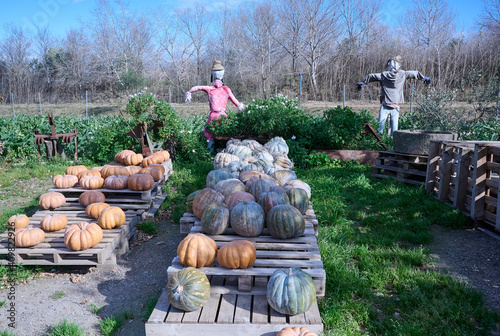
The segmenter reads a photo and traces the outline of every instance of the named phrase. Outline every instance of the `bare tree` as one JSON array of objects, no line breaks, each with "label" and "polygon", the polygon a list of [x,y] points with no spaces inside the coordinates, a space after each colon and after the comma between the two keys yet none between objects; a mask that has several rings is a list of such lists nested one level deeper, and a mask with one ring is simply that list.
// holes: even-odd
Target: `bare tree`
[{"label": "bare tree", "polygon": [[291,71],[297,74],[300,54],[299,50],[302,43],[302,38],[304,27],[304,23],[301,18],[299,13],[296,10],[296,1],[292,0],[288,0],[284,1],[274,0],[278,22],[278,29],[272,32],[274,38],[280,45],[291,57]]},{"label": "bare tree", "polygon": [[483,0],[483,10],[480,19],[479,23],[480,27],[485,28],[488,32],[497,36],[500,36],[500,0]]}]

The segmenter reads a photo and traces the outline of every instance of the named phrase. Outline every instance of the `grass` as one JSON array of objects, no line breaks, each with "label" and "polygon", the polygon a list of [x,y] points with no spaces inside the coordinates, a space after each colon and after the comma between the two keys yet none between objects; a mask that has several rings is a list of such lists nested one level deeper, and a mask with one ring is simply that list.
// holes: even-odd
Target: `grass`
[{"label": "grass", "polygon": [[82,336],[86,335],[85,331],[78,325],[77,324],[72,322],[68,322],[67,320],[63,320],[63,321],[56,325],[50,328],[49,333],[48,331],[47,336]]},{"label": "grass", "polygon": [[106,336],[111,335],[113,335],[117,333],[123,324],[125,320],[129,319],[134,317],[132,313],[124,312],[120,315],[116,316],[117,315],[108,316],[101,320],[99,323],[102,335]]},{"label": "grass", "polygon": [[432,241],[431,226],[437,224],[453,228],[460,228],[470,225],[469,220],[456,210],[424,194],[423,189],[405,185],[392,180],[381,180],[370,178],[370,167],[346,164],[337,168],[316,168],[297,172],[298,176],[310,185],[313,191],[312,202],[319,221],[319,246],[327,276],[326,283],[326,297],[318,302],[327,335],[360,335],[364,333],[382,335],[488,335],[500,319],[499,315],[488,308],[482,295],[466,284],[446,275],[434,271],[427,267],[432,262],[429,251],[425,246]]},{"label": "grass", "polygon": [[140,225],[137,226],[138,229],[147,234],[151,234],[150,235],[159,233],[158,232],[158,229],[156,223],[153,221],[146,221]]},{"label": "grass", "polygon": [[190,164],[174,162],[174,168],[175,174],[172,174],[164,186],[167,193],[167,197],[162,206],[164,210],[168,210],[171,212],[170,217],[173,222],[178,223],[183,214],[186,212],[186,197],[192,192],[205,188],[206,179],[207,173],[213,169],[213,162],[201,162],[194,164],[190,163]]},{"label": "grass", "polygon": [[1,300],[0,303],[0,308],[4,306],[6,302],[6,300]]},{"label": "grass", "polygon": [[89,307],[93,314],[97,315],[98,314],[104,309],[104,306],[99,306],[95,304],[93,304],[93,303],[89,305]]},{"label": "grass", "polygon": [[0,331],[0,336],[16,336],[16,334],[14,332],[10,331],[6,330],[8,331],[3,330],[5,331]]},{"label": "grass", "polygon": [[11,269],[6,265],[0,265],[0,278],[4,280],[4,285],[7,285],[8,280],[14,281],[17,285],[22,281],[36,277],[40,272],[42,268],[36,266],[34,267],[27,267],[23,265],[16,265]]},{"label": "grass", "polygon": [[56,300],[60,299],[66,295],[66,293],[62,291],[58,291],[56,292],[50,296],[51,299]]},{"label": "grass", "polygon": [[144,320],[148,320],[156,305],[158,301],[158,297],[150,297],[146,302],[144,305],[145,312],[144,316]]}]

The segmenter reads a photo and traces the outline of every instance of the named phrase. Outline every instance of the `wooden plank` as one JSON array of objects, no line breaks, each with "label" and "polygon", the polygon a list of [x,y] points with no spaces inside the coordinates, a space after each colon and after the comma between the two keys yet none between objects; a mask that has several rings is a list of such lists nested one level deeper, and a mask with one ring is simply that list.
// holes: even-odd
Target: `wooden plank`
[{"label": "wooden plank", "polygon": [[476,144],[474,148],[473,169],[473,174],[472,178],[473,186],[472,194],[471,213],[471,218],[474,220],[479,220],[482,218],[484,211],[484,198],[486,194],[486,170],[487,154],[488,150],[486,147],[482,147]]},{"label": "wooden plank", "polygon": [[286,324],[287,322],[287,316],[278,312],[272,308],[270,308],[270,320],[272,324]]},{"label": "wooden plank", "polygon": [[[218,312],[218,309],[222,295],[215,293],[211,292],[209,301],[203,306],[199,319],[198,323],[215,323]],[[223,283],[223,277],[212,277],[211,281],[211,285],[216,286],[221,286]]]},{"label": "wooden plank", "polygon": [[237,324],[249,324],[251,321],[251,312],[252,296],[250,295],[238,295],[237,298],[236,307],[234,315],[234,323]]},{"label": "wooden plank", "polygon": [[425,187],[426,194],[433,192],[436,185],[436,179],[438,166],[438,162],[440,157],[441,147],[441,142],[431,141],[429,149],[429,154],[427,164]]},{"label": "wooden plank", "polygon": [[320,324],[322,323],[320,314],[317,301],[310,307],[310,309],[303,314],[305,314],[306,324],[311,325],[315,325]]},{"label": "wooden plank", "polygon": [[453,147],[443,146],[442,154],[441,163],[439,170],[440,177],[438,193],[438,199],[442,201],[447,200],[448,196],[450,184],[451,172],[452,161],[453,151]]},{"label": "wooden plank", "polygon": [[257,295],[253,296],[253,300],[252,323],[255,324],[267,324],[269,320],[269,310],[270,308],[267,302],[267,299],[265,295]]},{"label": "wooden plank", "polygon": [[301,326],[305,324],[306,322],[305,313],[300,313],[302,314],[290,315],[289,318],[290,324],[296,326]]},{"label": "wooden plank", "polygon": [[458,148],[459,155],[458,159],[457,168],[457,175],[455,181],[455,185],[453,205],[456,208],[463,211],[465,208],[465,201],[467,190],[469,172],[470,158],[469,151],[462,147]]},{"label": "wooden plank", "polygon": [[227,295],[222,295],[219,311],[219,313],[217,317],[217,323],[224,324],[232,324],[234,319],[235,307],[237,295],[229,294]]},{"label": "wooden plank", "polygon": [[162,292],[160,298],[159,298],[155,307],[148,320],[148,323],[162,323],[165,321],[170,305],[169,301],[168,300],[166,287]]}]

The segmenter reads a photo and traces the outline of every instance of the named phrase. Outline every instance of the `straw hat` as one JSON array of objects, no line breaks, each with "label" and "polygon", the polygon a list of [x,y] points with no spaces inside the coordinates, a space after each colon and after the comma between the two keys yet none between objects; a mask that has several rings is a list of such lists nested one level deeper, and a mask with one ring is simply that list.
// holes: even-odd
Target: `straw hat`
[{"label": "straw hat", "polygon": [[215,60],[212,67],[211,71],[219,71],[224,70],[224,68],[221,63],[221,61]]}]

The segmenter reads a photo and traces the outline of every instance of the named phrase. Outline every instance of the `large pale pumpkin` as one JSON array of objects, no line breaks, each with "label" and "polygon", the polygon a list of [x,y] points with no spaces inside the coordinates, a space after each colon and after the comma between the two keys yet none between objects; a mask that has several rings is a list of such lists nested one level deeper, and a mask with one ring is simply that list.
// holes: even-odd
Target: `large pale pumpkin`
[{"label": "large pale pumpkin", "polygon": [[279,331],[276,335],[277,336],[318,336],[317,334],[304,327],[286,327]]},{"label": "large pale pumpkin", "polygon": [[270,153],[279,152],[283,152],[286,154],[290,153],[289,152],[289,148],[284,139],[280,137],[275,137],[265,144],[264,146]]},{"label": "large pale pumpkin", "polygon": [[311,276],[297,267],[277,269],[270,278],[268,283],[266,296],[268,302],[271,307],[282,314],[293,315],[306,312],[316,300],[316,287]]},{"label": "large pale pumpkin", "polygon": [[267,191],[269,192],[265,192],[261,193],[257,199],[258,204],[261,205],[266,215],[274,206],[284,204],[289,204],[288,198],[285,196],[277,192]]},{"label": "large pale pumpkin", "polygon": [[42,219],[40,223],[40,227],[45,231],[51,232],[52,231],[57,231],[62,229],[67,226],[68,221],[67,217],[65,215],[61,214],[48,214]]},{"label": "large pale pumpkin", "polygon": [[244,166],[242,162],[240,161],[233,161],[229,163],[224,169],[228,170],[228,171],[234,178],[238,178]]},{"label": "large pale pumpkin", "polygon": [[203,232],[207,234],[214,235],[218,235],[223,234],[226,230],[228,226],[229,222],[229,211],[227,207],[224,203],[221,202],[217,203],[210,203],[203,213],[201,217],[201,227]]},{"label": "large pale pumpkin", "polygon": [[224,168],[232,162],[235,161],[239,162],[240,160],[238,156],[231,154],[223,152],[221,152],[215,155],[213,166],[215,171],[216,170]]},{"label": "large pale pumpkin", "polygon": [[275,179],[278,184],[278,185],[283,186],[288,182],[294,180],[298,179],[297,178],[296,173],[291,170],[276,170],[271,176]]},{"label": "large pale pumpkin", "polygon": [[8,225],[9,229],[15,229],[26,228],[29,224],[29,217],[24,214],[18,214],[11,216],[8,220]]},{"label": "large pale pumpkin", "polygon": [[285,188],[289,188],[290,187],[304,189],[307,193],[308,197],[311,198],[311,188],[308,184],[303,181],[299,180],[293,180],[286,182],[283,187]]},{"label": "large pale pumpkin", "polygon": [[101,189],[104,184],[104,180],[102,177],[96,176],[84,176],[79,182],[80,186],[85,189],[91,189],[89,190],[97,189]]},{"label": "large pale pumpkin", "polygon": [[185,311],[193,311],[201,308],[210,299],[210,283],[204,273],[197,269],[192,267],[182,269],[182,270],[173,274],[169,278],[167,285],[167,297],[171,305],[178,309]]},{"label": "large pale pumpkin", "polygon": [[19,248],[22,247],[31,247],[40,244],[44,240],[45,236],[45,232],[39,228],[33,227],[29,227],[25,228],[19,228],[14,231],[15,239],[15,246]]},{"label": "large pale pumpkin", "polygon": [[268,213],[266,217],[266,224],[272,237],[284,239],[298,237],[303,235],[305,230],[305,221],[299,210],[293,206],[288,204],[274,206]]},{"label": "large pale pumpkin", "polygon": [[83,165],[77,165],[75,166],[70,166],[66,168],[65,173],[67,175],[78,175],[79,172],[89,170]]},{"label": "large pale pumpkin", "polygon": [[152,176],[155,182],[161,180],[161,179],[163,176],[163,175],[159,169],[151,166],[154,166],[152,165],[148,165],[150,166],[141,169],[138,173],[139,174],[148,174]]},{"label": "large pale pumpkin", "polygon": [[195,197],[193,201],[193,212],[197,218],[201,219],[203,213],[209,204],[213,203],[224,202],[224,197],[221,193],[210,188],[205,188],[198,193]]},{"label": "large pale pumpkin", "polygon": [[128,178],[127,185],[130,190],[137,191],[145,191],[151,189],[154,185],[154,180],[152,176],[148,174],[134,174]]},{"label": "large pale pumpkin", "polygon": [[138,173],[142,168],[141,166],[129,166],[125,167],[129,173],[129,176],[133,175]]},{"label": "large pale pumpkin", "polygon": [[85,210],[86,215],[91,218],[96,219],[98,218],[103,210],[110,207],[110,205],[106,203],[92,203],[88,205]]},{"label": "large pale pumpkin", "polygon": [[220,181],[215,185],[214,190],[219,191],[223,194],[224,197],[227,197],[234,192],[239,191],[244,191],[246,190],[246,186],[238,179],[231,178],[231,179],[224,180]]},{"label": "large pale pumpkin", "polygon": [[81,223],[72,225],[67,228],[64,235],[64,240],[65,246],[69,249],[76,251],[86,250],[100,243],[103,237],[103,231],[98,225],[94,223],[83,222]]},{"label": "large pale pumpkin", "polygon": [[135,154],[135,153],[124,157],[123,161],[123,165],[124,164],[128,166],[137,165],[141,163],[143,159],[143,158],[142,154]]},{"label": "large pale pumpkin", "polygon": [[132,175],[132,174],[128,168],[124,166],[112,165],[107,165],[102,168],[101,173],[101,178],[105,179],[110,176],[113,175],[121,175],[128,176]]},{"label": "large pale pumpkin", "polygon": [[301,214],[305,214],[308,208],[309,204],[309,199],[307,193],[304,189],[298,188],[288,188],[287,187],[286,192],[288,196],[290,204],[297,208],[300,212]]},{"label": "large pale pumpkin", "polygon": [[170,154],[169,152],[165,150],[162,150],[155,153],[153,154],[160,158],[160,162],[158,163],[162,163],[168,161],[170,158]]},{"label": "large pale pumpkin", "polygon": [[263,147],[258,141],[249,139],[244,139],[246,140],[241,141],[241,145],[248,147],[253,151],[255,151],[259,148],[263,148]]},{"label": "large pale pumpkin", "polygon": [[230,172],[224,169],[220,169],[218,170],[213,170],[208,173],[206,179],[206,188],[210,188],[214,189],[215,185],[220,181],[233,178],[233,177]]},{"label": "large pale pumpkin", "polygon": [[254,201],[244,201],[236,204],[232,210],[230,214],[230,220],[231,226],[236,233],[241,236],[249,237],[258,236],[262,232],[264,225],[265,216],[265,212],[259,204]]},{"label": "large pale pumpkin", "polygon": [[249,241],[245,240],[236,240],[224,244],[220,247],[217,256],[217,260],[220,266],[233,269],[239,268],[243,269],[249,267],[253,265],[256,259],[256,249],[253,243]]},{"label": "large pale pumpkin", "polygon": [[79,197],[79,203],[84,207],[85,207],[92,203],[100,203],[98,202],[104,203],[105,201],[105,195],[101,192],[93,190],[91,191],[87,191],[82,193]]},{"label": "large pale pumpkin", "polygon": [[74,175],[61,175],[59,174],[54,176],[53,181],[53,185],[57,188],[62,189],[71,188],[78,184],[78,177]]},{"label": "large pale pumpkin", "polygon": [[134,151],[130,150],[123,150],[116,154],[114,158],[115,162],[123,164],[124,162],[125,157],[136,154]]},{"label": "large pale pumpkin", "polygon": [[110,206],[110,207],[103,209],[100,214],[98,218],[98,224],[101,228],[106,229],[111,229],[116,228],[124,224],[126,220],[126,216],[122,209],[118,207],[114,206]]},{"label": "large pale pumpkin", "polygon": [[236,205],[240,202],[249,201],[255,201],[255,197],[251,194],[247,192],[241,191],[237,191],[227,196],[229,197],[225,199],[225,203],[228,207],[229,211],[232,212],[232,211]]},{"label": "large pale pumpkin", "polygon": [[211,265],[215,260],[217,252],[217,245],[213,239],[201,233],[194,234],[190,234],[183,239],[179,244],[177,250],[177,254],[181,263],[186,266],[197,267],[198,268]]},{"label": "large pale pumpkin", "polygon": [[39,205],[44,209],[54,209],[60,207],[66,203],[66,199],[64,195],[62,193],[56,192],[47,192],[49,193],[42,194],[39,199]]},{"label": "large pale pumpkin", "polygon": [[236,147],[232,152],[233,155],[235,155],[241,159],[248,156],[252,156],[252,151],[249,147],[243,146],[236,146]]},{"label": "large pale pumpkin", "polygon": [[122,190],[127,188],[127,182],[129,177],[128,176],[120,175],[113,175],[107,177],[104,182],[105,187],[109,189],[118,190]]}]

